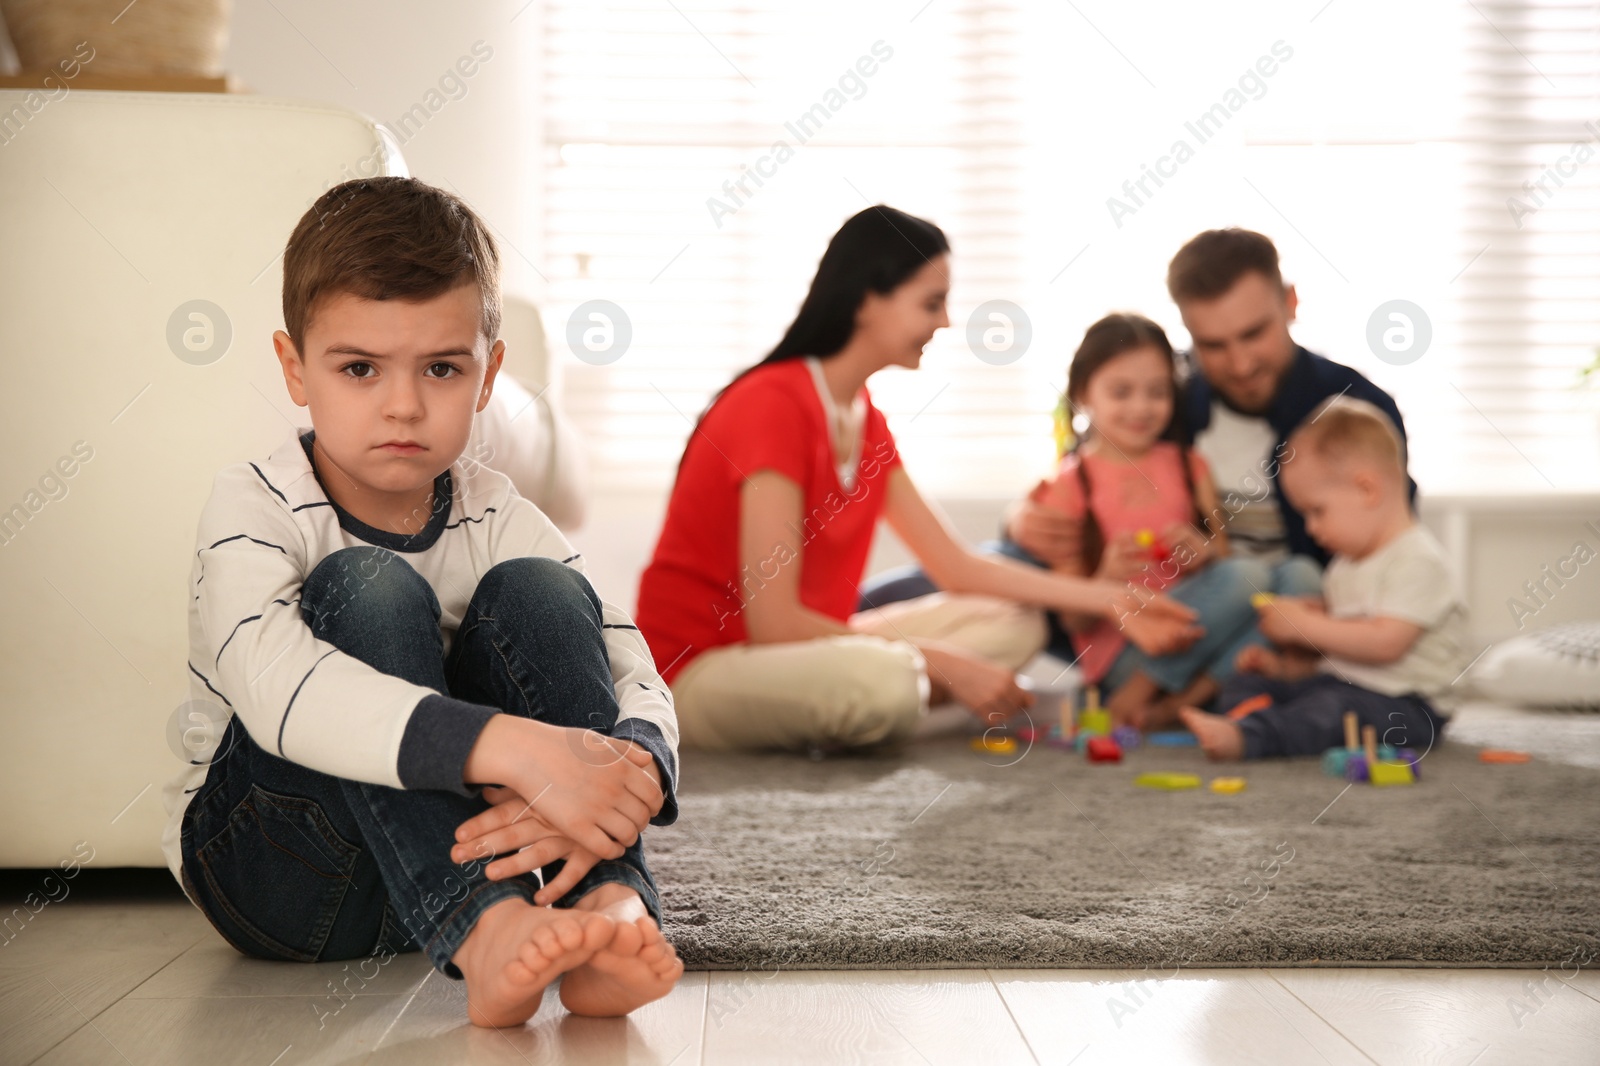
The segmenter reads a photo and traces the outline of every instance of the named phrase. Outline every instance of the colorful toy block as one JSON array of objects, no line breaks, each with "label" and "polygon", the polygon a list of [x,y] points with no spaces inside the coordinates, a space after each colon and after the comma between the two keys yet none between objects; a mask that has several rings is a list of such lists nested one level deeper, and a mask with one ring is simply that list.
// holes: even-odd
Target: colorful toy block
[{"label": "colorful toy block", "polygon": [[1199,776],[1192,774],[1163,772],[1139,774],[1134,781],[1135,786],[1164,790],[1181,790],[1197,788],[1202,784]]},{"label": "colorful toy block", "polygon": [[1532,757],[1529,753],[1511,750],[1486,749],[1479,752],[1479,762],[1491,764],[1520,764],[1529,762]]},{"label": "colorful toy block", "polygon": [[1135,542],[1137,546],[1148,551],[1154,561],[1163,562],[1171,557],[1171,549],[1155,535],[1152,530],[1144,529],[1135,534]]},{"label": "colorful toy block", "polygon": [[1246,789],[1246,779],[1234,777],[1220,777],[1213,780],[1209,787],[1212,792],[1222,794],[1238,794]]},{"label": "colorful toy block", "polygon": [[[1406,785],[1413,783],[1418,779],[1411,762],[1387,761],[1380,758],[1375,726],[1368,725],[1362,728],[1362,751],[1350,755],[1346,761],[1345,778],[1353,782],[1369,782],[1375,786]],[[1347,712],[1346,719],[1347,737],[1355,716],[1352,712]]]},{"label": "colorful toy block", "polygon": [[1142,741],[1143,737],[1139,730],[1130,726],[1116,726],[1111,733],[1111,737],[1123,751],[1135,749]]},{"label": "colorful toy block", "polygon": [[1083,710],[1079,715],[1078,729],[1080,733],[1096,736],[1108,737],[1112,730],[1112,722],[1110,713],[1103,709],[1096,708]]},{"label": "colorful toy block", "polygon": [[1152,733],[1143,738],[1148,745],[1160,747],[1193,747],[1198,745],[1197,738],[1190,732],[1186,730],[1176,730]]},{"label": "colorful toy block", "polygon": [[1086,752],[1090,763],[1119,763],[1122,759],[1122,750],[1115,741],[1108,737],[1097,736],[1087,738],[1086,745]]},{"label": "colorful toy block", "polygon": [[988,753],[999,754],[1013,754],[1017,749],[1018,745],[1016,739],[1008,736],[984,736],[971,739],[971,747],[975,750]]},{"label": "colorful toy block", "polygon": [[1406,785],[1414,784],[1415,778],[1411,764],[1401,762],[1389,762],[1377,761],[1372,764],[1370,770],[1370,781],[1373,786]]}]

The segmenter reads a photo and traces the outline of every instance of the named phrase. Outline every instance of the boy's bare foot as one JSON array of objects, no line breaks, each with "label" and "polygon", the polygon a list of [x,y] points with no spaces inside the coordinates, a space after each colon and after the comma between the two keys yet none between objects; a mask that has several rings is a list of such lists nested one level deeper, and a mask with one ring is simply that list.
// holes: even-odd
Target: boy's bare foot
[{"label": "boy's bare foot", "polygon": [[607,1017],[621,1016],[668,993],[684,972],[683,964],[651,918],[636,891],[618,883],[604,883],[578,901],[572,910],[599,913],[615,923],[615,934],[610,943],[563,978],[559,995],[563,1004],[574,1014]]},{"label": "boy's bare foot", "polygon": [[1197,708],[1185,707],[1179,712],[1183,722],[1196,736],[1200,747],[1210,759],[1217,761],[1228,761],[1242,759],[1244,751],[1242,732],[1237,724],[1220,715],[1209,714]]},{"label": "boy's bare foot", "polygon": [[537,906],[519,897],[496,902],[484,912],[451,960],[463,973],[467,987],[469,1021],[483,1027],[519,1026],[538,1011],[545,988],[559,975],[584,964],[612,940],[617,924],[605,913]]}]

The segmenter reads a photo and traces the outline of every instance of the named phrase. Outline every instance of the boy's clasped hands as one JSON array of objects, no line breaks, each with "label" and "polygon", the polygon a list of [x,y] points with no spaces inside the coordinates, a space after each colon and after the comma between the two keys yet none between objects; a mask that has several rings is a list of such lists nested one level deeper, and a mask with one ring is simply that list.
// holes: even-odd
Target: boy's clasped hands
[{"label": "boy's clasped hands", "polygon": [[461,865],[499,855],[485,870],[490,880],[501,880],[537,870],[559,859],[566,860],[561,872],[535,895],[535,903],[544,907],[564,897],[599,861],[620,857],[665,802],[658,765],[644,747],[590,730],[557,726],[505,714],[492,716],[467,764],[468,781],[492,778],[504,784],[486,785],[482,794],[493,806],[458,826],[450,858]]}]

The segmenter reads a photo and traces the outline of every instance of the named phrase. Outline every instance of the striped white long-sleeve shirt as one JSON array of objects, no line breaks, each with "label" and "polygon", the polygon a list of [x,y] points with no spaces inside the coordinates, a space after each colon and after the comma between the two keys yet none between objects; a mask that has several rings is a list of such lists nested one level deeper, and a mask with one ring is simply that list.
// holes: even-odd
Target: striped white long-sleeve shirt
[{"label": "striped white long-sleeve shirt", "polygon": [[[582,557],[538,507],[519,495],[506,476],[464,455],[434,481],[434,511],[416,534],[398,534],[371,527],[330,500],[311,465],[312,430],[291,437],[260,462],[235,463],[220,470],[199,522],[190,585],[190,703],[209,703],[209,745],[163,790],[168,819],[162,842],[169,867],[181,884],[180,831],[185,810],[202,782],[228,719],[236,715],[253,740],[268,752],[330,775],[393,787],[445,789],[472,796],[479,790],[462,782],[463,763],[486,722],[499,708],[466,702],[384,673],[315,636],[301,614],[300,587],[322,559],[343,548],[367,544],[394,552],[426,580],[439,600],[441,634],[447,651],[480,579],[494,564],[524,556],[552,557],[583,573]],[[651,823],[665,825],[676,819],[677,726],[670,690],[660,678],[642,636],[626,613],[602,599],[602,632],[621,715],[612,735],[637,742],[656,757],[667,799]]]}]

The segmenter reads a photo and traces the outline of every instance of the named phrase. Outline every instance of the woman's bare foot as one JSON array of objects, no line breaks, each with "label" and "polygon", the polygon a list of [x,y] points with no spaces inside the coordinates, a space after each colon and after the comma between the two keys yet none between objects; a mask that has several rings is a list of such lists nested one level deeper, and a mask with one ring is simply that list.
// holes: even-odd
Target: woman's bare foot
[{"label": "woman's bare foot", "polygon": [[604,883],[578,901],[573,909],[600,913],[615,923],[616,932],[609,944],[563,978],[559,994],[562,1002],[572,1014],[608,1017],[621,1016],[668,993],[685,970],[672,945],[665,940],[636,891],[617,883]]},{"label": "woman's bare foot", "polygon": [[1201,748],[1210,759],[1217,761],[1229,761],[1242,759],[1244,751],[1242,732],[1237,724],[1222,716],[1210,714],[1193,707],[1185,707],[1179,712],[1183,722],[1195,735]]},{"label": "woman's bare foot", "polygon": [[483,1027],[519,1026],[538,1011],[545,988],[559,975],[585,964],[612,940],[617,924],[605,913],[541,907],[516,897],[498,902],[486,909],[451,960],[463,973],[467,987],[469,1021]]}]

